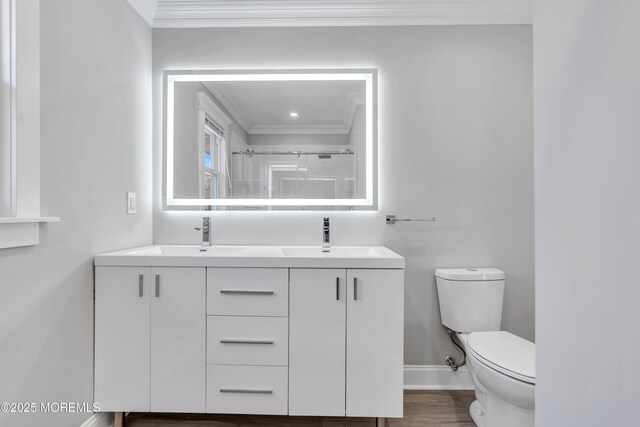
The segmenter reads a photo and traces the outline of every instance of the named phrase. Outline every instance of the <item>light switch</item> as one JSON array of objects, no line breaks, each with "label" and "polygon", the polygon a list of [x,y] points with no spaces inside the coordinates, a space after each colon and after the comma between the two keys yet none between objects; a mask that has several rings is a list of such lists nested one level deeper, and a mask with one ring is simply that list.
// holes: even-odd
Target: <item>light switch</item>
[{"label": "light switch", "polygon": [[127,213],[130,214],[136,214],[137,212],[137,202],[136,193],[134,192],[127,192]]}]

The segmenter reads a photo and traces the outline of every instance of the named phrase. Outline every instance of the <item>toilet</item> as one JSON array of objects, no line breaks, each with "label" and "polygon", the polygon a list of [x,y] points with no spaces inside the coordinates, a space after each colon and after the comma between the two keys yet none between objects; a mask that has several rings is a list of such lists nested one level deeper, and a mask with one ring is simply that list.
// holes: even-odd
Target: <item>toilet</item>
[{"label": "toilet", "polygon": [[474,422],[478,427],[535,427],[535,344],[505,331],[500,331],[505,281],[505,273],[495,268],[458,268],[456,269],[436,269],[436,279],[442,324],[454,333],[466,351],[468,368],[474,382],[476,398],[468,410]]}]

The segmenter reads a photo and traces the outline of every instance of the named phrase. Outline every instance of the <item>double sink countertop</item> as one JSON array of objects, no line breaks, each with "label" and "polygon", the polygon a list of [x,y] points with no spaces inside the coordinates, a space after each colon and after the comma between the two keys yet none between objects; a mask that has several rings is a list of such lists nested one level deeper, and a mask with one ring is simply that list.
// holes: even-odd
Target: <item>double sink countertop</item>
[{"label": "double sink countertop", "polygon": [[131,266],[218,267],[317,268],[357,268],[402,269],[406,266],[404,258],[384,246],[332,246],[328,252],[323,252],[321,246],[260,246],[256,245],[242,246],[231,245],[225,246],[208,246],[204,252],[200,245],[153,245],[97,255],[95,259],[95,266]]}]

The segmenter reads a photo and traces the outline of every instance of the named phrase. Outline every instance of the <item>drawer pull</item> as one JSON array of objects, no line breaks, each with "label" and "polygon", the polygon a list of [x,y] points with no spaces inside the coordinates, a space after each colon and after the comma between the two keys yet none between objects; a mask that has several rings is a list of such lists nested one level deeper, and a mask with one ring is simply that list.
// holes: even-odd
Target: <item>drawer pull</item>
[{"label": "drawer pull", "polygon": [[271,340],[256,340],[236,339],[222,339],[219,343],[226,344],[256,344],[273,345],[275,341]]},{"label": "drawer pull", "polygon": [[273,295],[275,291],[269,290],[234,290],[224,289],[219,291],[222,294],[247,294],[266,295]]},{"label": "drawer pull", "polygon": [[250,394],[273,394],[273,389],[238,389],[227,388],[223,389],[220,389],[220,393],[229,393]]},{"label": "drawer pull", "polygon": [[139,274],[139,297],[143,297],[143,276],[144,278],[143,274]]},{"label": "drawer pull", "polygon": [[158,297],[160,296],[160,275],[155,275],[155,296]]}]

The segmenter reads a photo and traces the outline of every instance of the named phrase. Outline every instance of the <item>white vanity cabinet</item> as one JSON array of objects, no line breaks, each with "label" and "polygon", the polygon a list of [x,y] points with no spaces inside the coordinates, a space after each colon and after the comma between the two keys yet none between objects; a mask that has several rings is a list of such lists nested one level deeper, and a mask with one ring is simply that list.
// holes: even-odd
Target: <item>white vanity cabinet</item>
[{"label": "white vanity cabinet", "polygon": [[313,248],[246,247],[229,249],[232,255],[218,256],[225,248],[215,246],[210,253],[202,253],[199,246],[153,246],[124,252],[97,256],[95,274],[95,400],[103,411],[267,414],[280,415],[375,417],[401,417],[403,412],[403,339],[404,259],[386,248],[337,247],[327,254]]},{"label": "white vanity cabinet", "polygon": [[346,269],[290,269],[290,368],[290,386],[289,411],[291,415],[345,416],[346,317]]},{"label": "white vanity cabinet", "polygon": [[290,387],[289,410],[291,415],[394,417],[402,417],[403,361],[403,269],[380,270],[374,269],[290,269],[290,354],[289,365]]},{"label": "white vanity cabinet", "polygon": [[139,412],[149,411],[150,393],[149,387],[150,327],[150,269],[142,267],[95,267],[95,314],[94,401],[100,403],[100,409],[104,411]]},{"label": "white vanity cabinet", "polygon": [[404,280],[404,270],[348,269],[347,274],[347,295],[346,299],[347,311],[346,334],[347,347],[346,356],[346,415],[354,417],[372,416],[381,417],[401,417],[403,412]]},{"label": "white vanity cabinet", "polygon": [[206,413],[228,413],[288,415],[288,346],[289,272],[287,268],[207,268],[207,376]]},{"label": "white vanity cabinet", "polygon": [[110,267],[96,267],[95,298],[95,399],[103,411],[162,412],[205,412],[205,357],[206,323],[205,312],[206,292],[205,269],[184,267]]}]

